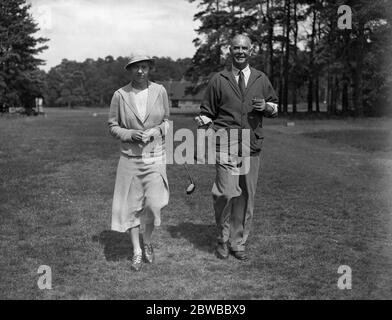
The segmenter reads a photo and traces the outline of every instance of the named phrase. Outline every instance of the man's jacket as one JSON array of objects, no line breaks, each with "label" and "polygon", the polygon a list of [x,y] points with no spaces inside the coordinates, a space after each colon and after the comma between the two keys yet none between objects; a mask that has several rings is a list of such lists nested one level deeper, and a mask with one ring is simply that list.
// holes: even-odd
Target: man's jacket
[{"label": "man's jacket", "polygon": [[[214,75],[210,81],[206,90],[201,106],[201,110],[200,114],[209,117],[213,122],[213,130],[223,129],[227,130],[232,129],[250,129],[250,155],[257,154],[261,151],[263,137],[262,124],[263,116],[270,117],[275,117],[277,114],[270,113],[266,110],[262,112],[254,110],[252,106],[252,98],[263,98],[267,102],[277,103],[278,99],[274,90],[267,76],[262,72],[251,67],[251,72],[244,95],[242,97],[239,87],[231,70],[226,69]],[[238,149],[241,150],[241,145]]]}]

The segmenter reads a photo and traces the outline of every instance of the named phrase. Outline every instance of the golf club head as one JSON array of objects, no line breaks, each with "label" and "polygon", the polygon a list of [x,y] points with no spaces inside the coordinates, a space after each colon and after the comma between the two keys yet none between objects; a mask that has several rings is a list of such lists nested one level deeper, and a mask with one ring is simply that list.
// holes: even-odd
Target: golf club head
[{"label": "golf club head", "polygon": [[186,192],[188,195],[194,192],[195,188],[195,184],[193,183],[192,183],[187,187]]}]

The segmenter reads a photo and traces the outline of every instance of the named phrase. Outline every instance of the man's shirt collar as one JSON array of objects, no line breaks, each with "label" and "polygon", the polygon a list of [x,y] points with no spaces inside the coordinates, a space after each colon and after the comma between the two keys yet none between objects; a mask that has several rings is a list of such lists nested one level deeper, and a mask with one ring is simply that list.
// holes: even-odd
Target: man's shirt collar
[{"label": "man's shirt collar", "polygon": [[232,66],[232,71],[235,76],[238,76],[239,71],[243,71],[244,75],[249,75],[251,70],[250,71],[249,63],[246,67],[241,70],[237,68],[233,65]]}]

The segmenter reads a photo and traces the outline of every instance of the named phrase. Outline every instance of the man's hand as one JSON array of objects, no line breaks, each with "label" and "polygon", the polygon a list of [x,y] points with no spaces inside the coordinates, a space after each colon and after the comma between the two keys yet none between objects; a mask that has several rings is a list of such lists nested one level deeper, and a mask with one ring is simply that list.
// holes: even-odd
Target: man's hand
[{"label": "man's hand", "polygon": [[201,127],[208,124],[212,122],[213,121],[209,118],[205,116],[201,115],[202,116],[198,116],[194,118],[194,119],[199,127]]},{"label": "man's hand", "polygon": [[153,136],[154,138],[160,136],[161,134],[160,130],[157,128],[146,129],[142,134],[142,140],[145,144],[146,143],[150,141]]},{"label": "man's hand", "polygon": [[261,112],[265,110],[267,105],[264,99],[255,98],[253,99],[252,100],[252,105],[254,109],[255,110]]}]

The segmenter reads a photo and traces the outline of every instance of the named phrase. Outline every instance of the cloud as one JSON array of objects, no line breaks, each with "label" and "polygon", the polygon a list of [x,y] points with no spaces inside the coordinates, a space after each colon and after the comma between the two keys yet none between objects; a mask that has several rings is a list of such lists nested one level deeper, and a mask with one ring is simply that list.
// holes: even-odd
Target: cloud
[{"label": "cloud", "polygon": [[196,36],[194,29],[198,26],[193,20],[193,16],[196,12],[196,5],[185,0],[172,0],[168,1],[156,0],[118,0],[114,1],[102,0],[31,0],[33,17],[37,20],[41,28],[39,35],[49,38],[49,49],[42,53],[40,58],[47,60],[46,70],[55,65],[59,64],[63,58],[80,61],[89,58],[104,57],[108,55],[117,56],[126,56],[136,49],[141,48],[153,55],[160,56],[169,56],[175,59],[182,57],[192,57],[195,51],[192,41]]}]

